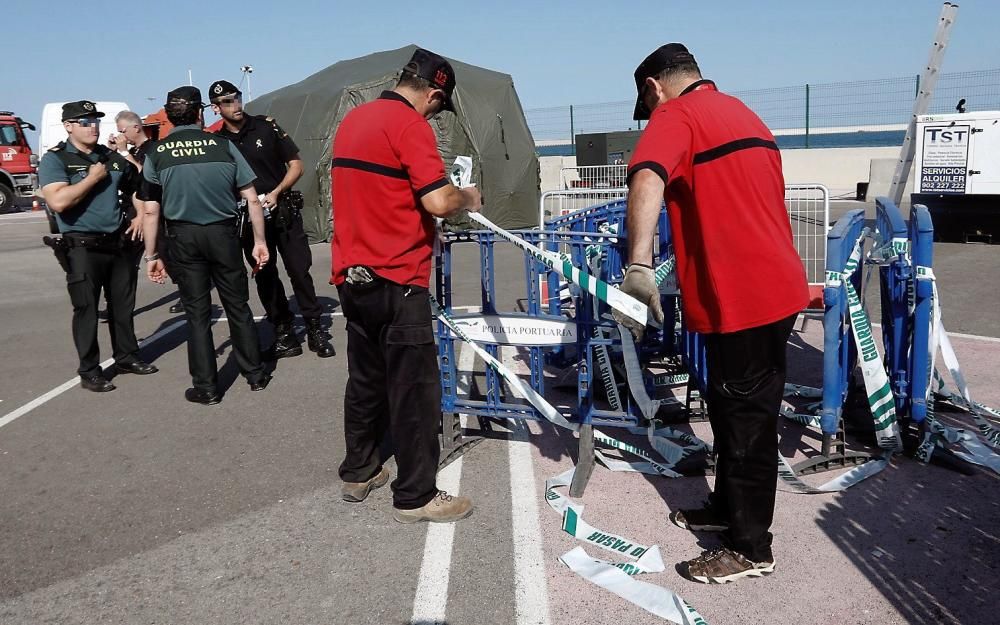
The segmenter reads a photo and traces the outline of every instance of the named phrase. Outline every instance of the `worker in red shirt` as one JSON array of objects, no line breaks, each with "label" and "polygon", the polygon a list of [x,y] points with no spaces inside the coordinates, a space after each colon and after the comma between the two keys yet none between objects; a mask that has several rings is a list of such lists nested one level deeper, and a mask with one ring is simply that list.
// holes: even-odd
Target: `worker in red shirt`
[{"label": "worker in red shirt", "polygon": [[[663,313],[651,265],[654,234],[662,203],[667,203],[686,328],[704,335],[707,354],[708,408],[717,457],[715,489],[704,508],[672,513],[673,523],[694,531],[725,531],[727,545],[688,562],[687,573],[694,581],[717,583],[774,572],[770,528],[773,517],[777,471],[777,422],[786,374],[786,343],[798,313],[808,304],[808,290],[804,267],[794,247],[786,208],[780,153],[772,135],[763,122],[739,100],[719,92],[713,82],[702,78],[698,65],[684,45],[673,43],[658,48],[641,63],[634,74],[638,94],[634,119],[649,120],[628,166],[627,232],[630,262],[621,289],[649,305],[653,317],[662,322]],[[639,335],[642,330],[633,323],[629,328]]]},{"label": "worker in red shirt", "polygon": [[435,487],[440,450],[437,433],[441,414],[440,375],[432,327],[429,287],[436,217],[448,217],[463,209],[478,211],[482,199],[476,187],[460,189],[449,183],[429,119],[443,110],[453,111],[454,71],[447,59],[419,48],[404,68],[395,88],[349,112],[339,126],[332,147],[332,202],[334,219],[331,282],[337,286],[347,326],[348,381],[345,396],[344,424],[347,454],[339,469],[344,501],[362,502],[371,490],[387,483],[390,474],[378,452],[387,428],[393,442],[398,475],[392,484],[395,519],[400,522],[450,522],[470,516],[473,506],[469,498],[449,495]]}]

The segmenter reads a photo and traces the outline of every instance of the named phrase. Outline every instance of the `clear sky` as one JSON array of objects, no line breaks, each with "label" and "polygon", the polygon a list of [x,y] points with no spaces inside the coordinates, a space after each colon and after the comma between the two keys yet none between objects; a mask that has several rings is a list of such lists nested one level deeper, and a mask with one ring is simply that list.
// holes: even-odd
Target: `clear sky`
[{"label": "clear sky", "polygon": [[[170,88],[187,83],[189,69],[201,90],[220,77],[239,84],[241,65],[252,64],[251,86],[254,97],[300,80],[337,61],[415,43],[449,57],[511,74],[524,108],[617,101],[634,97],[633,70],[643,57],[662,43],[679,40],[689,46],[706,76],[715,79],[724,91],[906,76],[922,71],[942,5],[938,0],[740,1],[564,1],[450,2],[245,0],[224,2],[176,0],[166,2],[130,1],[2,0],[4,70],[0,74],[0,106],[37,123],[45,102],[81,99],[125,101],[141,115],[158,110]],[[1000,68],[1000,0],[963,0],[942,71],[949,72]]]}]

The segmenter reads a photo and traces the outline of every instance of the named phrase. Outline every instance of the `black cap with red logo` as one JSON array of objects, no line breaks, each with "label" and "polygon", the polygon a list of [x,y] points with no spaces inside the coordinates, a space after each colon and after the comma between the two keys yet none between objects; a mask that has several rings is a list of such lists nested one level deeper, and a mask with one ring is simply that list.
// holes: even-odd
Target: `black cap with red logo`
[{"label": "black cap with red logo", "polygon": [[454,111],[452,97],[456,84],[455,73],[450,63],[443,57],[425,49],[417,48],[410,60],[402,70],[413,74],[430,82],[433,88],[442,90],[445,96],[444,103],[444,109]]}]

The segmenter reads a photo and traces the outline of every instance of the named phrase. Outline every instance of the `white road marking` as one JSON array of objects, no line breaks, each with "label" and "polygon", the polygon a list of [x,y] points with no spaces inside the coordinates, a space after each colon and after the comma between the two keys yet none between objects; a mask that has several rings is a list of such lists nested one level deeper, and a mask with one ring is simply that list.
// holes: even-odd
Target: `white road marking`
[{"label": "white road marking", "polygon": [[[1000,343],[1000,338],[981,335],[957,333],[948,331],[948,337],[955,337],[965,339],[996,343]],[[874,327],[882,327],[882,323],[870,323]]]},{"label": "white road marking", "polygon": [[[411,625],[434,625],[446,623],[446,613],[451,561],[456,523],[429,523],[426,537],[425,546],[414,602]],[[437,475],[437,487],[453,495],[459,495],[463,457],[461,455]],[[475,352],[462,343],[459,349],[458,370],[459,374],[457,383],[460,394],[467,395],[472,371],[475,361]]]},{"label": "white road marking", "polygon": [[[508,420],[514,430],[508,443],[511,490],[511,498],[515,593],[515,612],[517,625],[549,625],[549,612],[545,566],[537,501],[539,497],[536,486],[531,452],[530,433],[527,422],[522,420]],[[507,354],[518,354],[517,349],[501,348],[503,364],[519,375],[524,365]]]},{"label": "white road marking", "polygon": [[[0,428],[67,391],[80,383],[80,377],[75,377],[3,416],[0,420]],[[157,332],[139,343],[140,349],[167,335],[186,323],[186,320],[182,318],[171,325]],[[100,363],[101,368],[110,367],[114,362],[113,358]],[[342,316],[343,312],[334,312],[332,313],[324,313],[323,316]],[[475,310],[479,307],[469,306],[454,308],[458,309]],[[211,319],[215,321],[228,321],[227,317],[223,316]],[[254,316],[255,321],[261,321],[265,316]]]},{"label": "white road marking", "polygon": [[[0,427],[4,426],[61,394],[79,384],[81,379],[77,376],[0,418]],[[183,319],[162,329],[139,343],[140,349],[152,343],[169,334],[186,323]],[[112,358],[100,363],[102,368],[110,367],[114,362]]]}]

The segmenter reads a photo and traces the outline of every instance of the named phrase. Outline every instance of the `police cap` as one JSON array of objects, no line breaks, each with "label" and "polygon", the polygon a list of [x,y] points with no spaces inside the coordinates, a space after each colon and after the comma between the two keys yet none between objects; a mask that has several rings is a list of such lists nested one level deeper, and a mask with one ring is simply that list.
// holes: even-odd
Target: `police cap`
[{"label": "police cap", "polygon": [[84,118],[100,118],[105,116],[105,113],[98,111],[95,102],[85,100],[63,103],[62,110],[62,122],[70,120]]},{"label": "police cap", "polygon": [[236,96],[241,95],[241,91],[235,85],[228,81],[224,80],[218,80],[211,84],[209,91],[209,97],[210,101],[215,102],[220,99],[229,96]]},{"label": "police cap", "polygon": [[181,86],[168,92],[166,104],[169,107],[183,106],[183,105],[204,107],[200,90],[196,87],[192,86]]}]

